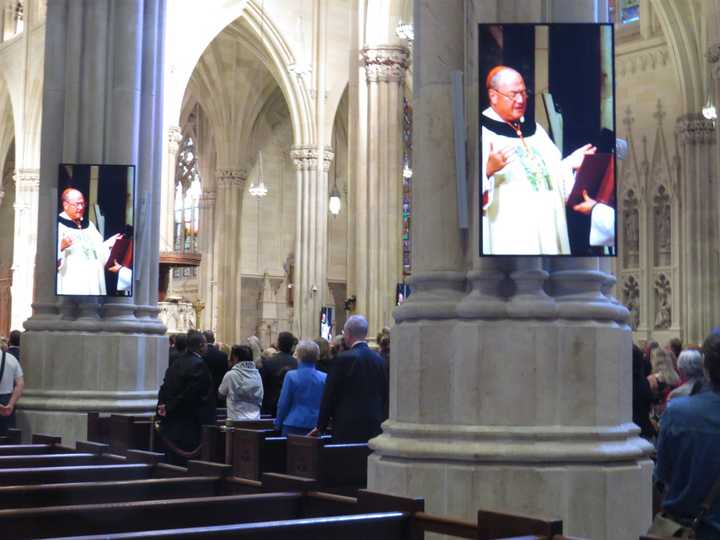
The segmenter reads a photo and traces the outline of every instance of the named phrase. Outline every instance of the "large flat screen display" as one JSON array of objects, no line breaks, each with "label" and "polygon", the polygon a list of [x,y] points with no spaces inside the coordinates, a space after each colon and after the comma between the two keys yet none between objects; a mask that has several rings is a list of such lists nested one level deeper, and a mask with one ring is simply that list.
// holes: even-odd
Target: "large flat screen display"
[{"label": "large flat screen display", "polygon": [[481,165],[479,171],[481,218],[480,255],[551,256],[592,256],[615,255],[616,222],[614,61],[613,48],[613,26],[608,24],[481,24],[478,33],[478,62]]},{"label": "large flat screen display", "polygon": [[133,293],[134,215],[135,166],[129,165],[60,164],[59,168],[58,197],[55,219],[56,223],[56,294],[76,296],[108,296],[131,297]]}]

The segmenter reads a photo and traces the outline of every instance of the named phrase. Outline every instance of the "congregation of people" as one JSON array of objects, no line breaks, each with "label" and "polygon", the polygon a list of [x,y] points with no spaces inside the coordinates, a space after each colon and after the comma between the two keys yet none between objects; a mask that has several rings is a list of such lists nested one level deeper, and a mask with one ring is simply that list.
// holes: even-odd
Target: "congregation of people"
[{"label": "congregation of people", "polygon": [[226,407],[228,421],[257,420],[262,417],[273,418],[276,429],[284,435],[302,435],[317,436],[330,432],[336,443],[364,443],[381,433],[380,425],[388,416],[389,370],[389,332],[386,328],[377,337],[377,352],[367,343],[368,322],[362,315],[354,315],[348,318],[342,333],[329,343],[323,338],[298,340],[291,332],[279,332],[276,343],[264,349],[256,336],[249,337],[244,344],[227,345],[215,342],[214,332],[191,330],[185,335],[172,336],[168,367],[158,397],[157,414],[160,418],[160,433],[168,449],[168,459],[171,463],[182,464],[197,454],[201,443],[202,425],[214,423],[217,408]]}]

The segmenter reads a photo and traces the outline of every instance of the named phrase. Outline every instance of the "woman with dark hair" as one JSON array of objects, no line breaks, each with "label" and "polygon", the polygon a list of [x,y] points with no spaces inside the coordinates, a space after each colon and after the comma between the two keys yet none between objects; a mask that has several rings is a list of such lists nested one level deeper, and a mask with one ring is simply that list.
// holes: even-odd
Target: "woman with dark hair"
[{"label": "woman with dark hair", "polygon": [[650,373],[651,369],[641,349],[637,346],[633,344],[632,352],[633,372],[633,394],[632,398],[633,408],[633,422],[641,428],[641,437],[651,440],[656,436],[656,430],[650,419],[650,413],[653,403],[656,400],[654,391],[657,387],[656,379]]},{"label": "woman with dark hair", "polygon": [[253,359],[252,349],[246,345],[233,345],[228,363],[231,370],[226,372],[218,389],[219,396],[227,398],[227,418],[232,421],[243,420],[252,420],[260,418],[260,409],[263,398],[263,386],[260,374]]}]

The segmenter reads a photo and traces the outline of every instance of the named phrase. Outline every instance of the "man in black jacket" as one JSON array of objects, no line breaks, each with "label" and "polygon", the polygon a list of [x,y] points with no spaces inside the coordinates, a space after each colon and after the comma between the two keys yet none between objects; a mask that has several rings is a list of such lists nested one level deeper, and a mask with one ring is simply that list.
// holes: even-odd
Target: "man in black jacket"
[{"label": "man in black jacket", "polygon": [[[225,374],[229,370],[228,357],[226,353],[218,349],[215,343],[214,333],[210,330],[205,330],[203,334],[207,343],[207,347],[205,352],[202,356],[208,367],[212,376],[214,386],[216,394],[219,387]],[[224,408],[224,399],[222,405]]]},{"label": "man in black jacket", "polygon": [[332,420],[333,443],[363,443],[380,434],[382,422],[387,418],[388,380],[384,361],[380,355],[370,349],[366,341],[368,326],[367,320],[362,315],[354,315],[347,320],[343,332],[344,343],[349,350],[341,353],[331,367],[325,385],[317,427],[308,434],[315,437],[325,431]]},{"label": "man in black jacket", "polygon": [[289,332],[280,332],[278,336],[278,346],[279,352],[264,362],[260,371],[263,384],[264,394],[262,406],[261,410],[262,414],[269,414],[274,418],[276,414],[277,404],[282,386],[284,377],[287,371],[296,369],[298,364],[296,359],[292,355],[293,348],[298,341],[293,334]]},{"label": "man in black jacket", "polygon": [[200,444],[202,424],[215,424],[215,390],[210,373],[201,355],[205,351],[206,343],[203,333],[191,330],[188,334],[187,353],[177,358],[166,371],[164,381],[159,391],[157,413],[161,418],[161,434],[170,448],[168,452],[168,459],[171,463],[184,465],[187,459],[191,457],[198,459],[195,455]]}]

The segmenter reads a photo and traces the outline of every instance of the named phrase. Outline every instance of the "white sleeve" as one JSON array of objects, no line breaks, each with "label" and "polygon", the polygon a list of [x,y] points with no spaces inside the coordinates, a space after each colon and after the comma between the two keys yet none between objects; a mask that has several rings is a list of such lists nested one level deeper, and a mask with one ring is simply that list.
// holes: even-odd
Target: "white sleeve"
[{"label": "white sleeve", "polygon": [[589,244],[593,246],[614,246],[615,242],[615,209],[602,203],[598,203],[592,208],[591,219],[591,227]]},{"label": "white sleeve", "polygon": [[132,282],[132,270],[122,265],[118,273],[118,277],[117,290],[124,291],[130,289]]},{"label": "white sleeve", "polygon": [[218,394],[224,397],[227,396],[228,390],[228,379],[230,374],[229,370],[224,376],[219,387],[218,388]]}]

